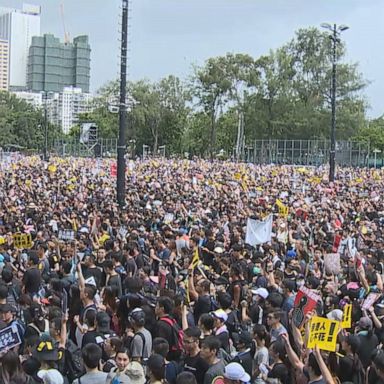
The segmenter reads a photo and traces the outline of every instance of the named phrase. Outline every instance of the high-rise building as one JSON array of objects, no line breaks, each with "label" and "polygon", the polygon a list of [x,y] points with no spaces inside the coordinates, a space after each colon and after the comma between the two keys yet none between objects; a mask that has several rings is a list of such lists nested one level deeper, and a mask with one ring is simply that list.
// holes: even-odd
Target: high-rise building
[{"label": "high-rise building", "polygon": [[53,124],[59,126],[64,134],[68,134],[71,128],[78,123],[80,114],[82,113],[91,112],[93,108],[92,97],[89,93],[83,93],[81,89],[70,87],[65,87],[62,92],[13,92],[17,97],[24,100],[36,108],[43,110],[46,108],[48,120]]},{"label": "high-rise building", "polygon": [[73,43],[62,44],[59,39],[47,33],[46,35],[33,37],[29,52],[28,67],[28,78],[27,85],[30,90],[36,92],[42,91],[49,92],[61,92],[67,87],[81,88],[83,92],[88,93],[90,81],[90,48],[87,36],[81,36],[74,38]]},{"label": "high-rise building", "polygon": [[0,39],[0,90],[8,90],[9,80],[9,45],[7,40],[4,40]]},{"label": "high-rise building", "polygon": [[0,38],[7,41],[9,45],[9,61],[8,65],[9,81],[9,88],[16,90],[26,88],[27,78],[27,68],[29,49],[33,36],[40,36],[40,21],[41,7],[27,4],[23,4],[22,10],[6,8],[0,8]]}]

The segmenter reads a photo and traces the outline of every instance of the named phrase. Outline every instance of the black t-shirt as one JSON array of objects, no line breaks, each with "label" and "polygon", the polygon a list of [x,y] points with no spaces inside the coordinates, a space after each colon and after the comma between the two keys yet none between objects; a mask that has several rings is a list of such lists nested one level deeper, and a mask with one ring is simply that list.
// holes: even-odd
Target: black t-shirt
[{"label": "black t-shirt", "polygon": [[209,367],[209,365],[205,360],[200,357],[200,353],[193,357],[189,356],[185,356],[184,361],[184,371],[193,373],[196,378],[197,383],[203,383],[204,381],[204,376]]},{"label": "black t-shirt", "polygon": [[201,315],[205,313],[209,313],[211,310],[211,299],[209,295],[205,295],[203,296],[199,296],[196,302],[194,309],[194,313],[195,323],[197,324],[199,319]]},{"label": "black t-shirt", "polygon": [[376,348],[379,343],[377,336],[374,334],[369,337],[366,335],[359,334],[358,336],[360,340],[360,347],[358,353],[358,355],[364,368],[366,369],[371,362],[371,359],[372,353]]},{"label": "black t-shirt", "polygon": [[26,271],[23,278],[23,282],[25,287],[25,292],[32,295],[38,293],[41,283],[42,280],[40,271],[35,267],[32,267]]},{"label": "black t-shirt", "polygon": [[98,289],[101,287],[102,277],[102,272],[99,268],[95,266],[96,267],[87,268],[84,272],[84,278],[85,280],[91,277],[93,277],[94,278]]}]

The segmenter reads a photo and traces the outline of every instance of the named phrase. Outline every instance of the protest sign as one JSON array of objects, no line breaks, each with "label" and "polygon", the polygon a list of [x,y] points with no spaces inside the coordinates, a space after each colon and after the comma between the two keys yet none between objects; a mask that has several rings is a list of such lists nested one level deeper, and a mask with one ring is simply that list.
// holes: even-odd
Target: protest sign
[{"label": "protest sign", "polygon": [[347,329],[351,328],[352,322],[352,304],[346,304],[344,307],[343,314],[342,323],[341,321],[341,326],[343,329]]},{"label": "protest sign", "polygon": [[362,307],[362,309],[368,310],[378,299],[381,295],[380,293],[370,293],[364,301]]},{"label": "protest sign", "polygon": [[261,221],[248,218],[247,222],[246,233],[246,238],[245,242],[250,245],[253,246],[260,244],[266,243],[271,241],[272,233],[272,228],[273,218],[270,214],[265,220]]},{"label": "protest sign", "polygon": [[20,249],[28,249],[32,247],[32,239],[31,234],[25,234],[17,233],[13,235],[14,244],[15,248]]},{"label": "protest sign", "polygon": [[340,257],[339,253],[330,253],[324,255],[324,264],[325,272],[328,274],[338,275],[340,272]]},{"label": "protest sign", "polygon": [[337,337],[340,325],[338,321],[330,320],[326,318],[316,316],[311,319],[307,347],[309,349],[313,349],[316,345],[322,350],[333,352],[337,351],[336,350],[336,345]]},{"label": "protest sign", "polygon": [[73,230],[60,230],[58,233],[58,238],[61,240],[66,240],[64,241],[70,240],[74,240],[75,236],[75,234]]},{"label": "protest sign", "polygon": [[17,326],[14,323],[13,325],[5,328],[0,331],[0,352],[14,347],[20,344],[21,344],[21,339],[18,330]]},{"label": "protest sign", "polygon": [[277,199],[276,202],[277,208],[278,206],[279,213],[281,216],[286,217],[288,216],[289,212],[289,207],[285,205],[280,201],[282,200]]},{"label": "protest sign", "polygon": [[310,312],[316,308],[317,304],[320,299],[320,296],[316,294],[309,289],[305,287],[301,287],[298,292],[295,299],[293,312],[292,313],[292,318],[294,325],[298,328],[302,327],[305,319],[306,314]]},{"label": "protest sign", "polygon": [[117,177],[117,165],[116,163],[112,163],[110,169],[110,176],[113,177]]}]

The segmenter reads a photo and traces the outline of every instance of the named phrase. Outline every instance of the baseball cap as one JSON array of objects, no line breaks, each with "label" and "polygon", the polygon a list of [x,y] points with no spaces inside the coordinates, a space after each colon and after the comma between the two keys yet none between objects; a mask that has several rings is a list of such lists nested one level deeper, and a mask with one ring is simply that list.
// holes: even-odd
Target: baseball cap
[{"label": "baseball cap", "polygon": [[45,339],[41,339],[41,340],[35,349],[33,350],[32,355],[34,357],[40,361],[56,361],[60,359],[59,351],[58,350],[54,345],[54,341],[49,338]]},{"label": "baseball cap", "polygon": [[240,331],[238,334],[238,342],[242,343],[246,345],[250,345],[252,341],[252,338],[250,333],[246,331]]},{"label": "baseball cap", "polygon": [[136,323],[142,325],[146,324],[145,323],[145,312],[140,308],[135,308],[130,314],[130,318]]},{"label": "baseball cap", "polygon": [[251,292],[254,295],[258,295],[264,299],[267,299],[269,295],[269,293],[267,289],[260,287],[262,288],[252,289]]},{"label": "baseball cap", "polygon": [[214,248],[214,252],[218,254],[220,254],[224,253],[224,249],[222,247],[218,246]]},{"label": "baseball cap", "polygon": [[228,318],[228,316],[226,312],[222,309],[219,309],[211,313],[212,315],[217,318],[223,320],[221,321],[226,322]]},{"label": "baseball cap", "polygon": [[228,379],[228,380],[239,381],[246,383],[247,383],[251,380],[250,376],[239,363],[234,362],[229,364],[225,367],[224,376],[224,377]]},{"label": "baseball cap", "polygon": [[361,318],[360,319],[358,325],[359,328],[362,329],[366,330],[371,329],[373,328],[373,324],[371,319],[368,317],[363,317]]},{"label": "baseball cap", "polygon": [[110,330],[110,322],[111,320],[109,315],[105,312],[102,311],[97,313],[96,318],[97,325],[100,332],[109,332]]}]

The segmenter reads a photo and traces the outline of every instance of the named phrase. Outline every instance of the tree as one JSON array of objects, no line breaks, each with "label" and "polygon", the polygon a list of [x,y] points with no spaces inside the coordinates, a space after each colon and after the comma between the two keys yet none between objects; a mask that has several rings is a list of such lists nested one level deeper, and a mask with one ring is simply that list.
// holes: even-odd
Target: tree
[{"label": "tree", "polygon": [[[12,145],[17,145],[27,149],[40,150],[44,147],[44,121],[43,110],[35,108],[23,100],[19,99],[14,95],[8,92],[0,91],[0,142],[2,147],[6,147]],[[48,142],[51,143],[56,138],[60,136],[60,131],[58,127],[48,123]]]}]

